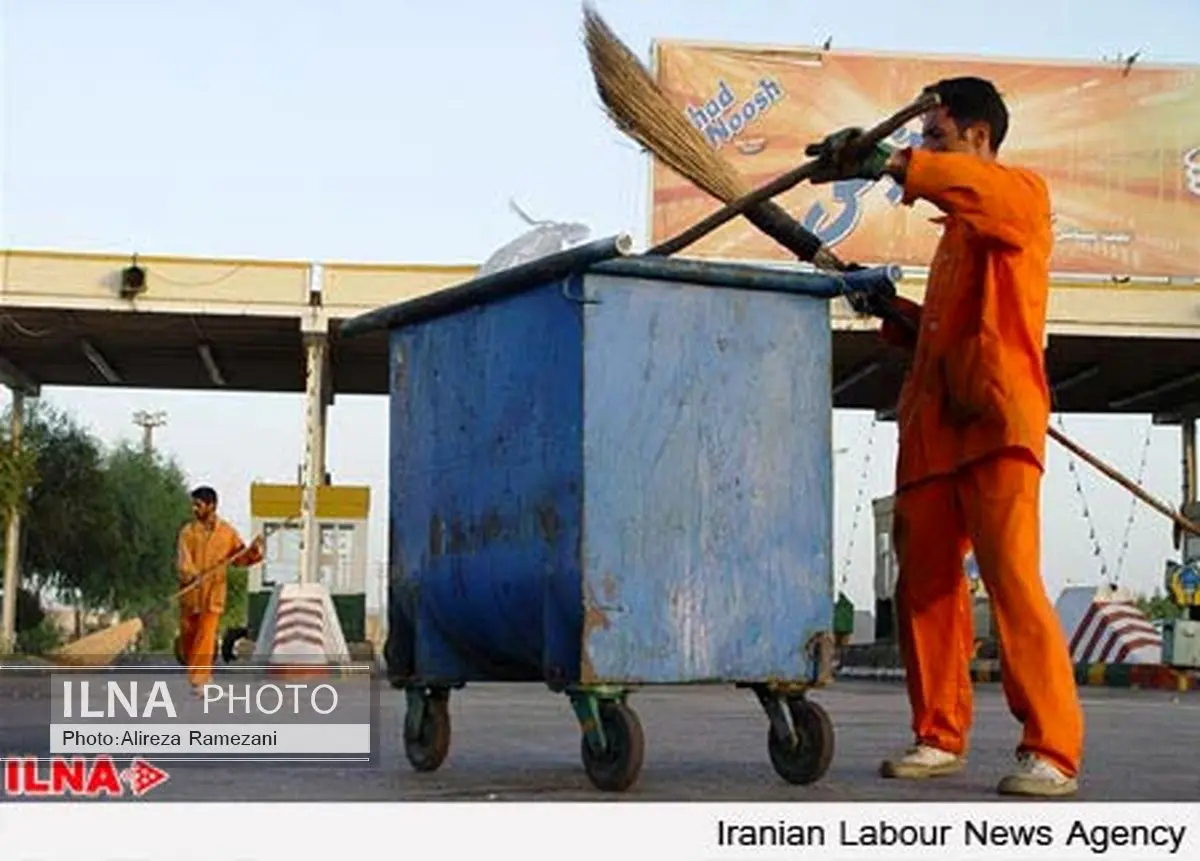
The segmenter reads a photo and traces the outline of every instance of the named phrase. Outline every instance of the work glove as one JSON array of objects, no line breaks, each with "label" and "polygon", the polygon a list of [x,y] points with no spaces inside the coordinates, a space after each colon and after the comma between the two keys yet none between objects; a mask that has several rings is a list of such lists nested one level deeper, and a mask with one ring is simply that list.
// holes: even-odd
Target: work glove
[{"label": "work glove", "polygon": [[[896,294],[895,287],[891,282],[882,280],[871,285],[866,285],[853,289],[847,289],[844,295],[848,303],[855,312],[861,315],[882,318],[889,316],[889,311]],[[859,271],[867,267],[852,263],[846,266],[846,271]]]},{"label": "work glove", "polygon": [[831,134],[820,142],[808,145],[805,150],[807,156],[818,159],[817,167],[808,179],[814,184],[822,184],[839,181],[857,179],[876,181],[883,176],[885,166],[895,149],[880,141],[862,151],[856,147],[857,139],[864,133],[862,128],[850,127]]}]

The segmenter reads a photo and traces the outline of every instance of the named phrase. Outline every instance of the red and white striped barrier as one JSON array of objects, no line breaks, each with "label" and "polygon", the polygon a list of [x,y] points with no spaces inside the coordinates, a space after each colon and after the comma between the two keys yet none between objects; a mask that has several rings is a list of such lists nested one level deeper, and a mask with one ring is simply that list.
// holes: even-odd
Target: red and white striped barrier
[{"label": "red and white striped barrier", "polygon": [[1098,587],[1067,587],[1059,597],[1056,608],[1068,640],[1073,664],[1160,664],[1162,659],[1162,637],[1145,614],[1137,607],[1132,593],[1114,586]]},{"label": "red and white striped barrier", "polygon": [[327,589],[323,585],[290,583],[276,587],[265,610],[255,649],[255,662],[265,664],[272,675],[326,675],[330,666],[347,661],[348,650],[337,613]]}]

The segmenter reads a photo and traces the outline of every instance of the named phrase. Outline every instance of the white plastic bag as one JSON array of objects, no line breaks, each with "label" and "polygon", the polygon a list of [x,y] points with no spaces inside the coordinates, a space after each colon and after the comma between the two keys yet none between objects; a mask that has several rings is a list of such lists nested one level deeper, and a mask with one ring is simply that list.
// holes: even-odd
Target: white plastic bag
[{"label": "white plastic bag", "polygon": [[478,275],[485,275],[513,267],[560,251],[583,242],[590,236],[590,228],[582,224],[533,219],[510,200],[510,208],[523,220],[534,227],[495,251],[481,266]]}]

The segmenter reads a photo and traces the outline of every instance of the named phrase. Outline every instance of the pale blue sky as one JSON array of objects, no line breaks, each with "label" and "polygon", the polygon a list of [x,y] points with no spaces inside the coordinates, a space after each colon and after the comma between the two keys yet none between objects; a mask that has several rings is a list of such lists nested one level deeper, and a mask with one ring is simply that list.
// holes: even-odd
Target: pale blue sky
[{"label": "pale blue sky", "polygon": [[[525,228],[505,205],[511,195],[536,217],[584,221],[599,235],[625,230],[643,239],[647,202],[644,158],[608,125],[598,108],[579,39],[580,5],[572,0],[420,3],[361,0],[210,0],[0,0],[3,17],[0,246],[73,250],[402,262],[478,262]],[[627,43],[643,53],[654,36],[813,45],[832,35],[835,47],[1086,59],[1139,50],[1152,62],[1199,62],[1200,4],[1194,0],[946,2],[785,2],[781,0],[606,1],[596,5]],[[167,409],[170,424],[157,433],[160,446],[178,456],[193,479],[217,485],[227,514],[245,529],[251,480],[292,481],[300,451],[300,397],[58,389],[45,397],[83,417],[106,441],[136,435],[130,415],[139,408]],[[837,445],[851,449],[837,458],[837,565],[843,569],[858,490],[866,490],[850,568],[851,596],[862,605],[872,598],[870,498],[890,492],[895,428],[879,425],[863,483],[868,416],[837,414]],[[345,398],[331,412],[329,460],[336,482],[370,483],[374,490],[373,559],[383,560],[386,493],[386,404],[384,398]],[[1045,494],[1045,578],[1054,596],[1067,578],[1095,581],[1099,568],[1062,451],[1053,448]],[[1118,466],[1136,475],[1149,420],[1068,418],[1068,431]],[[1170,548],[1170,524],[1139,506],[1121,579],[1146,591],[1157,587]],[[1110,570],[1117,568],[1130,497],[1084,467],[1083,485]],[[1155,428],[1146,471],[1147,488],[1175,502],[1180,487],[1178,432]]]}]

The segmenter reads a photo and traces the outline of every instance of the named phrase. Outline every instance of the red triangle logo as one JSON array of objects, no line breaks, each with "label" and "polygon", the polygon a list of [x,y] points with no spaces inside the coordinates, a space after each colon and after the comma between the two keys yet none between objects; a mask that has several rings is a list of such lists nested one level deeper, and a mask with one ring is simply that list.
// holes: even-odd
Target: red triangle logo
[{"label": "red triangle logo", "polygon": [[140,759],[134,759],[122,775],[134,796],[141,796],[170,779],[168,773],[150,763]]}]

